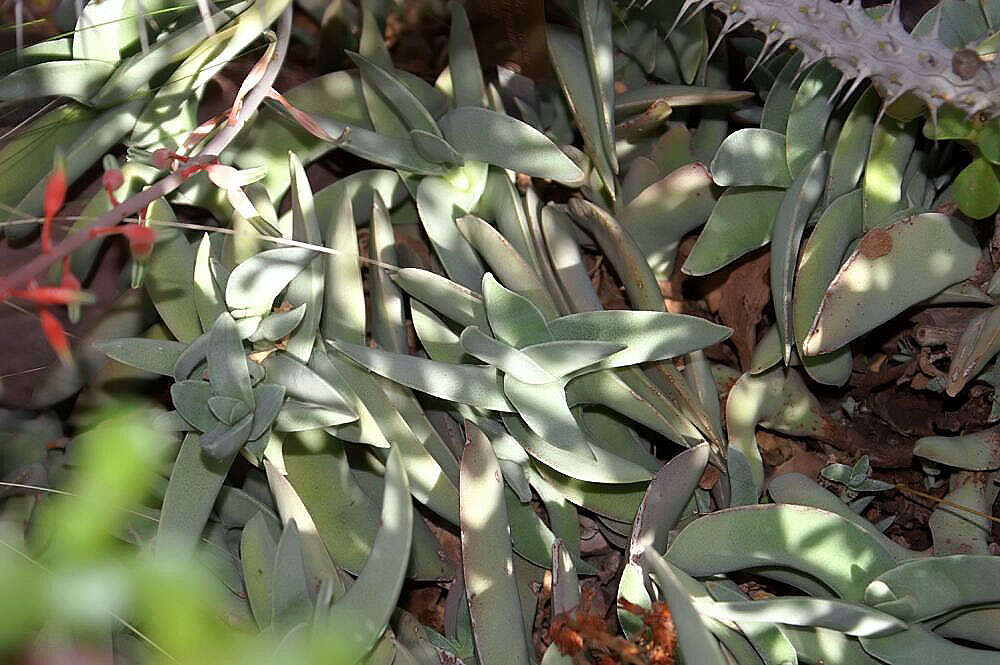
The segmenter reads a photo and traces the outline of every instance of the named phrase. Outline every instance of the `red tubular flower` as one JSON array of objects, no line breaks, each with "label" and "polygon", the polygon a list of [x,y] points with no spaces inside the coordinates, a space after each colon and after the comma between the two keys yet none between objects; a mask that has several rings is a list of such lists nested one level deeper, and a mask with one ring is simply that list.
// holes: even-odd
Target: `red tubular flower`
[{"label": "red tubular flower", "polygon": [[130,225],[124,228],[123,233],[129,242],[130,250],[136,260],[143,261],[151,254],[155,241],[156,235],[154,230],[147,226]]},{"label": "red tubular flower", "polygon": [[23,290],[17,289],[7,292],[7,297],[31,301],[41,306],[50,305],[66,305],[77,304],[88,300],[88,295],[77,288],[51,287],[34,287]]},{"label": "red tubular flower", "polygon": [[155,231],[148,226],[132,224],[92,229],[89,235],[94,238],[104,235],[110,235],[121,234],[128,239],[131,253],[137,260],[142,261],[146,259],[152,251],[156,236]]},{"label": "red tubular flower", "polygon": [[67,190],[67,180],[64,162],[61,152],[57,150],[53,170],[46,183],[44,195],[44,220],[41,237],[42,251],[48,254],[51,250],[51,227],[54,218],[63,205]]},{"label": "red tubular flower", "polygon": [[59,357],[62,362],[67,365],[71,365],[73,361],[69,346],[68,338],[62,325],[56,317],[44,307],[40,307],[39,312],[42,330],[46,340]]}]

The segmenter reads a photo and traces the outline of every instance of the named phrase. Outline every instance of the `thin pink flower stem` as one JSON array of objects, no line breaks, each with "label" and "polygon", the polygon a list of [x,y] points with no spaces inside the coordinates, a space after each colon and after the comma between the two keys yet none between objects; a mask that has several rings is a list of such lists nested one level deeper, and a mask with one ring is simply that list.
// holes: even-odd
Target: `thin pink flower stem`
[{"label": "thin pink flower stem", "polygon": [[[135,194],[107,212],[94,219],[90,224],[65,238],[49,252],[39,255],[7,276],[0,278],[0,288],[12,289],[26,284],[43,272],[52,264],[71,254],[91,240],[93,230],[115,226],[127,217],[139,214],[154,201],[171,193],[185,182],[186,177],[179,171],[170,174],[144,190]],[[292,6],[290,2],[279,19],[277,43],[274,56],[261,79],[246,97],[235,125],[225,125],[197,156],[191,158],[188,165],[207,164],[215,160],[237,136],[245,124],[267,96],[283,64],[287,51],[292,25]]]}]

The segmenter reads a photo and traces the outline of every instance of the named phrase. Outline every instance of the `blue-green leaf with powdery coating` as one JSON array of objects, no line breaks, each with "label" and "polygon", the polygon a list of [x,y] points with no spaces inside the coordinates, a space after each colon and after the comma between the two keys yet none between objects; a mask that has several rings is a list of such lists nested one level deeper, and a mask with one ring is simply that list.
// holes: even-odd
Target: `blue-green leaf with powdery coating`
[{"label": "blue-green leaf with powdery coating", "polygon": [[381,526],[372,547],[372,552],[356,580],[344,596],[332,606],[324,620],[325,628],[317,633],[324,644],[323,653],[333,662],[349,664],[360,662],[385,630],[396,604],[405,575],[411,545],[413,514],[406,474],[398,452],[392,451],[386,465],[386,482],[381,515]]},{"label": "blue-green leaf with powdery coating", "polygon": [[584,174],[575,163],[543,134],[526,124],[512,117],[482,108],[470,107],[460,107],[451,111],[441,118],[438,123],[449,143],[467,160],[476,160],[514,170],[530,176],[555,180],[568,186],[578,186],[583,180]]}]

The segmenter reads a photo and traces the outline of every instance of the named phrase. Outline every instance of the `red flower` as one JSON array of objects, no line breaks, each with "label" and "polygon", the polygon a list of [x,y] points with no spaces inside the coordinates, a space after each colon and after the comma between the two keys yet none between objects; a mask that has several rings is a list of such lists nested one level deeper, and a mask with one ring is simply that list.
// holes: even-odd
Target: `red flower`
[{"label": "red flower", "polygon": [[42,330],[45,337],[49,344],[59,357],[62,362],[67,365],[72,365],[72,357],[70,351],[68,339],[62,325],[56,317],[44,307],[40,307],[39,312]]},{"label": "red flower", "polygon": [[41,237],[42,249],[44,253],[49,253],[51,249],[51,227],[54,218],[63,205],[67,190],[67,180],[64,162],[61,152],[57,150],[55,156],[55,162],[53,170],[46,183],[44,195],[44,220]]},{"label": "red flower", "polygon": [[124,228],[123,233],[129,242],[130,250],[136,260],[141,261],[145,260],[151,254],[155,241],[156,235],[154,230],[147,226],[130,225]]}]

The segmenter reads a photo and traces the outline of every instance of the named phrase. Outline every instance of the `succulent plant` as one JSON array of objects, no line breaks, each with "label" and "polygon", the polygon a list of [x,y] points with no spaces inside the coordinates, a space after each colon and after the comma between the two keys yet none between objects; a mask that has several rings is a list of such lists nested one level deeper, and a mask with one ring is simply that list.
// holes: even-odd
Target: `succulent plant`
[{"label": "succulent plant", "polygon": [[[148,45],[123,22],[124,4],[89,2],[78,20],[96,29],[25,50],[0,84],[4,100],[54,94],[73,99],[28,125],[45,128],[39,154],[65,142],[64,126],[75,118],[94,127],[66,150],[66,174],[72,183],[128,134],[122,177],[89,203],[73,234],[37,261],[82,277],[92,269],[104,230],[139,212],[157,242],[116,310],[75,347],[77,363],[58,370],[35,400],[44,407],[81,389],[93,394],[112,376],[168,376],[172,409],[152,421],[164,461],[149,501],[118,535],[135,545],[209,566],[238,650],[231,662],[444,663],[527,665],[537,660],[532,638],[538,590],[549,570],[554,614],[565,615],[584,602],[580,578],[600,574],[581,550],[581,516],[626,557],[618,589],[623,645],[640,664],[652,613],[668,607],[680,660],[696,663],[996,663],[1000,594],[988,530],[1000,464],[995,431],[920,440],[914,454],[948,471],[949,495],[931,515],[932,550],[911,552],[861,515],[868,502],[851,494],[888,489],[870,478],[870,458],[826,467],[822,475],[850,490],[843,499],[800,473],[767,478],[756,429],[812,438],[856,453],[806,381],[842,387],[854,366],[850,345],[916,304],[993,305],[993,288],[983,287],[981,241],[950,204],[960,196],[962,175],[906,122],[899,97],[911,91],[938,113],[933,136],[989,145],[986,121],[961,137],[917,70],[936,73],[963,111],[993,113],[987,63],[967,78],[952,70],[944,32],[920,42],[887,17],[884,53],[877,50],[863,9],[820,1],[802,11],[762,0],[723,6],[723,37],[743,22],[765,30],[764,38],[730,38],[753,70],[752,91],[735,89],[708,39],[707,2],[671,0],[624,8],[599,0],[560,3],[567,21],[544,29],[556,80],[548,87],[505,68],[485,77],[463,5],[450,9],[448,66],[434,84],[394,66],[384,41],[382,3],[335,3],[319,16],[326,40],[341,40],[330,61],[354,64],[279,94],[272,88],[292,31],[288,3],[245,1],[209,13],[171,9]],[[682,239],[699,231],[680,271],[706,276],[769,244],[774,324],[743,371],[711,362],[705,354],[733,331],[706,318],[668,311],[660,285],[675,276]],[[957,343],[944,391],[959,395],[1000,349],[992,308],[975,317]],[[199,125],[199,101],[213,69],[253,43],[264,51],[227,112]],[[406,579],[448,586],[444,631],[439,633],[398,606]],[[0,201],[29,215],[42,214],[50,160],[0,184]],[[339,149],[369,164],[314,192],[306,167]],[[589,273],[594,255],[611,270],[628,308],[608,309]],[[572,663],[612,651],[548,643],[541,663]],[[43,460],[17,454],[0,468],[12,477],[42,479]],[[750,600],[746,575],[796,592]],[[177,220],[173,205],[205,210],[211,225]],[[28,264],[8,278],[15,289],[41,270]],[[30,143],[22,134],[3,149],[5,164]],[[4,503],[14,525],[34,506]],[[457,536],[461,556],[446,556],[440,539]],[[959,24],[942,6],[941,30]],[[790,40],[800,53],[775,53]],[[920,64],[917,46],[936,63]]]}]

